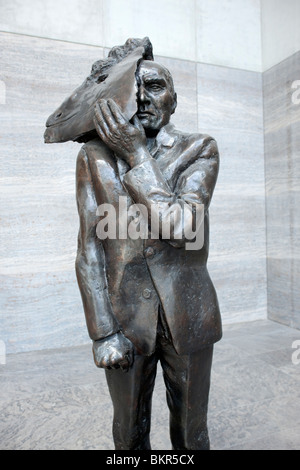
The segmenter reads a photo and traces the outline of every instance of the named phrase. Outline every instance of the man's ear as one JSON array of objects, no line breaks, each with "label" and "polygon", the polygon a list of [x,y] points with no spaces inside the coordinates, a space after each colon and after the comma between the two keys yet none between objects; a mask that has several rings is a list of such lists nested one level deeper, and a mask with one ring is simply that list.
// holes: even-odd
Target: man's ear
[{"label": "man's ear", "polygon": [[177,106],[177,95],[178,94],[174,93],[173,99],[172,114],[174,114]]}]

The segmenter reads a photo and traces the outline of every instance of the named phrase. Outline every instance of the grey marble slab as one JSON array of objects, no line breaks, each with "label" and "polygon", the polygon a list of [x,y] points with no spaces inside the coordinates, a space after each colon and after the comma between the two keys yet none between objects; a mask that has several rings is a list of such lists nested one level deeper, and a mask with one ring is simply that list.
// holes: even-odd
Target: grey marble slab
[{"label": "grey marble slab", "polygon": [[[251,362],[246,360],[244,362],[240,361],[229,368],[223,365],[223,370],[216,364],[213,371],[212,378],[212,385],[210,398],[212,409],[215,407],[220,410],[231,409],[233,403],[239,407],[248,406],[254,403],[272,399],[276,399],[279,395],[292,398],[299,399],[299,380],[295,377],[291,376],[280,370],[271,366],[254,357]],[[226,381],[224,376],[227,375]]]},{"label": "grey marble slab", "polygon": [[[257,355],[257,359],[258,358],[270,365],[277,367],[282,372],[291,376],[300,382],[300,370],[299,365],[293,363],[292,358],[293,354],[297,351],[294,347],[292,349],[293,341],[288,344],[288,347],[277,350],[273,350],[269,352],[265,352]],[[300,334],[294,336],[296,337],[295,341],[300,341]]]},{"label": "grey marble slab", "polygon": [[274,450],[283,448],[289,450],[300,448],[299,435],[300,423],[299,418],[300,414],[299,399],[300,366],[294,365],[291,360],[292,349],[290,347],[294,339],[299,337],[297,330],[289,328],[278,323],[257,321],[244,324],[225,325],[224,330],[224,337],[222,342],[216,344],[213,367],[209,414],[209,423],[213,449],[251,449]]},{"label": "grey marble slab", "polygon": [[197,88],[197,63],[157,56],[155,56],[155,60],[168,68],[172,75],[174,83],[175,91],[177,94],[177,106],[175,114],[173,115],[171,119],[174,125],[180,130],[188,132],[197,132],[198,128]]},{"label": "grey marble slab", "polygon": [[[299,397],[300,373],[300,366],[292,363],[293,342],[300,339],[299,331],[278,323],[267,321],[257,321],[242,324],[225,325],[223,339],[215,345],[212,378],[211,401],[212,409],[231,409],[232,405],[240,407],[248,406],[255,402],[263,402],[267,400],[274,400],[279,396],[295,398],[295,406]],[[287,420],[287,425],[291,424]]]},{"label": "grey marble slab", "polygon": [[268,313],[270,318],[295,327],[300,328],[300,293],[299,289],[300,277],[300,214],[299,210],[300,194],[300,104],[293,101],[294,90],[293,83],[300,78],[300,51],[273,67],[263,74],[264,113],[265,135],[265,151],[267,243],[268,304]]},{"label": "grey marble slab", "polygon": [[198,92],[199,127],[209,127],[217,129],[240,130],[246,130],[253,134],[257,133],[260,134],[263,126],[262,105],[262,81],[261,74],[259,73],[242,70],[203,64],[197,64]]},{"label": "grey marble slab", "polygon": [[112,418],[112,411],[109,397],[103,394],[98,386],[88,386],[74,387],[68,389],[53,391],[49,393],[35,394],[33,400],[14,400],[1,411],[0,445],[2,449],[8,448],[3,442],[10,442],[8,449],[28,450],[67,449],[90,448],[97,448],[97,440],[106,448],[111,448],[111,434],[107,424]]},{"label": "grey marble slab", "polygon": [[[8,355],[6,366],[0,364],[0,449],[58,449],[90,450],[113,449],[111,430],[113,412],[103,371],[97,369],[92,362],[90,345],[76,347],[37,351]],[[300,447],[299,434],[300,424],[299,393],[300,365],[294,367],[293,374],[289,366],[289,358],[283,352],[283,345],[298,335],[298,331],[270,321],[257,321],[224,326],[224,339],[215,345],[208,422],[212,449],[254,449],[258,446],[267,450],[275,447],[291,449]],[[171,450],[169,435],[169,420],[162,374],[159,365],[154,393],[151,436],[153,450]],[[273,443],[269,436],[274,436]]]},{"label": "grey marble slab", "polygon": [[0,121],[1,165],[1,232],[0,236],[1,316],[0,339],[5,342],[8,353],[12,352],[80,344],[88,340],[80,297],[76,283],[74,268],[77,241],[78,221],[75,199],[75,164],[80,145],[72,143],[45,145],[43,139],[46,119],[76,87],[80,85],[90,71],[93,62],[103,57],[104,49],[6,33],[0,33],[1,53],[0,80],[6,84],[6,102],[1,105]]},{"label": "grey marble slab", "polygon": [[[236,406],[218,414],[209,420],[211,431],[212,450],[241,449],[255,450],[258,444],[260,449],[264,450],[279,449],[283,446],[286,447],[290,444],[288,448],[290,450],[299,448],[299,432],[295,433],[299,428],[299,420],[285,418],[284,412],[276,415],[281,402],[285,409],[292,404],[287,402],[282,403],[282,400],[272,400],[258,401],[249,405],[240,407]],[[271,442],[270,436],[277,435],[277,442]],[[296,413],[300,413],[294,402],[292,408]]]},{"label": "grey marble slab", "polygon": [[267,435],[254,440],[245,442],[241,444],[231,447],[230,450],[267,450],[271,450],[276,451],[283,450],[288,451],[295,450],[299,450],[299,445],[300,435],[299,428],[295,427],[288,427],[290,428],[281,429],[277,432],[271,433]]},{"label": "grey marble slab", "polygon": [[277,322],[271,322],[267,320],[252,321],[248,322],[238,323],[229,324],[225,325],[223,330],[224,336],[228,340],[227,343],[233,338],[243,336],[245,335],[250,336],[254,336],[254,342],[257,335],[265,333],[269,334],[274,333],[280,336],[285,336],[289,337],[291,333],[291,329]]},{"label": "grey marble slab", "polygon": [[72,0],[68,2],[62,2],[55,0],[40,2],[24,2],[16,0],[12,3],[1,2],[0,9],[0,27],[1,31],[11,31],[17,33],[65,41],[78,42],[88,44],[104,44],[104,39],[102,23],[103,13],[103,0]]},{"label": "grey marble slab", "polygon": [[213,136],[218,144],[220,155],[220,167],[219,176],[210,208],[210,254],[208,267],[217,290],[224,323],[238,322],[246,319],[253,320],[265,318],[267,306],[266,285],[265,185],[264,168],[262,85],[261,75],[257,73],[203,64],[197,64],[198,126],[200,130]]}]

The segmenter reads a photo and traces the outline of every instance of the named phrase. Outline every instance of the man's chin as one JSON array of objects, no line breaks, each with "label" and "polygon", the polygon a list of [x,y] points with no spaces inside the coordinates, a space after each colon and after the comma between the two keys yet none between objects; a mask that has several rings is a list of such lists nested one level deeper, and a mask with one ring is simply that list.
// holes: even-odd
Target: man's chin
[{"label": "man's chin", "polygon": [[151,127],[151,123],[149,117],[144,115],[141,115],[137,114],[137,116],[139,119],[144,128],[147,127],[147,128]]},{"label": "man's chin", "polygon": [[155,123],[152,122],[145,118],[143,119],[139,118],[140,121],[144,129],[148,131],[158,132],[159,131],[161,127],[159,124]]}]

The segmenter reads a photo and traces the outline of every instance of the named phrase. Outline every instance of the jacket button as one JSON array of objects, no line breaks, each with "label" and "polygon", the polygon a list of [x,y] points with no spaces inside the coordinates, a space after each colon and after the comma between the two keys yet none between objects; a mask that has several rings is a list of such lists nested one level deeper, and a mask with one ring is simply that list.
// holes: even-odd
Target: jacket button
[{"label": "jacket button", "polygon": [[145,249],[144,254],[146,258],[153,258],[154,254],[155,254],[155,250],[151,247],[149,247]]},{"label": "jacket button", "polygon": [[145,299],[149,299],[151,296],[151,290],[146,288],[146,290],[145,288],[143,292],[143,296]]}]

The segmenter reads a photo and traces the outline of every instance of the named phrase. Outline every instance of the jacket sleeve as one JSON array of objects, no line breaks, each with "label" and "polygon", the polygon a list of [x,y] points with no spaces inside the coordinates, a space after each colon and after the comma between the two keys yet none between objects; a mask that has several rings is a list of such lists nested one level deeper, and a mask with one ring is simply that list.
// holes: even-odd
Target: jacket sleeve
[{"label": "jacket sleeve", "polygon": [[[153,227],[158,229],[158,237],[163,238],[176,247],[182,247],[187,241],[186,233],[190,233],[192,226],[196,233],[199,228],[198,224],[203,222],[203,215],[207,212],[212,196],[218,174],[219,162],[219,155],[216,141],[208,136],[200,138],[193,140],[183,154],[178,156],[175,170],[176,180],[173,191],[165,180],[159,168],[158,162],[152,157],[131,169],[125,176],[123,182],[136,204],[143,204],[147,209],[149,227],[154,237]],[[166,232],[170,234],[168,239],[163,231],[166,227],[171,228]],[[202,218],[197,216],[202,214]]]},{"label": "jacket sleeve", "polygon": [[114,316],[109,297],[107,286],[105,267],[105,259],[102,245],[96,234],[96,228],[99,218],[96,214],[97,204],[94,192],[88,158],[83,147],[79,153],[77,161],[76,176],[76,190],[77,204],[80,222],[80,227],[78,239],[78,249],[76,261],[76,274],[84,308],[87,326],[91,340],[98,340],[106,337],[118,332],[120,328],[117,321]]}]

